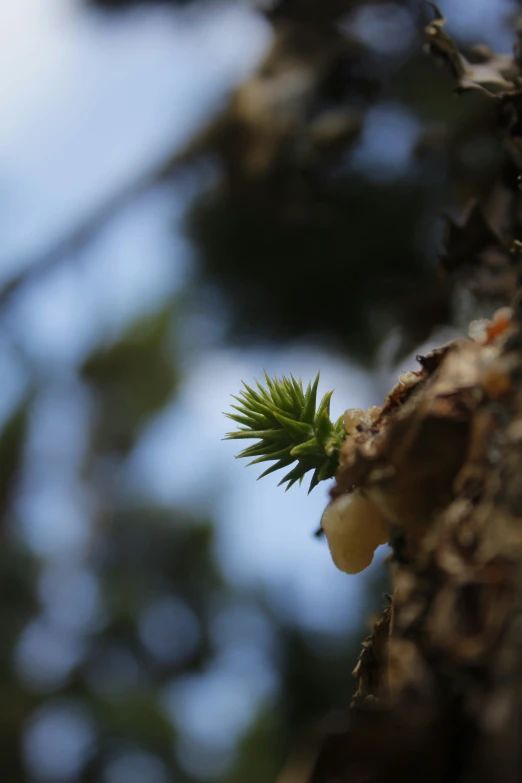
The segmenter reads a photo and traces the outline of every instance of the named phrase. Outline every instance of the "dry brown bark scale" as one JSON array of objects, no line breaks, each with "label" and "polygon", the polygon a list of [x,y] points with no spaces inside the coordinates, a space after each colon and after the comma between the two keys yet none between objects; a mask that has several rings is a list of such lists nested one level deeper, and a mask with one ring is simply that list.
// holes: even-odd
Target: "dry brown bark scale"
[{"label": "dry brown bark scale", "polygon": [[364,647],[355,672],[360,681],[346,732],[328,738],[312,781],[354,781],[514,781],[522,779],[522,540],[522,308],[498,329],[492,328],[484,341],[461,340],[422,360],[424,369],[407,393],[399,387],[375,423],[361,430],[347,448],[337,482],[337,493],[357,485],[387,508],[394,530],[394,554],[390,563],[393,598]]}]

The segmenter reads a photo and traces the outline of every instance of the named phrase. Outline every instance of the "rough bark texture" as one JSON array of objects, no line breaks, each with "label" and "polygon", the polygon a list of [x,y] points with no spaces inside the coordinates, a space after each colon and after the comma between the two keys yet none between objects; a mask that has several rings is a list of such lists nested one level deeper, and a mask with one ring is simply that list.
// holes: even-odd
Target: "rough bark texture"
[{"label": "rough bark texture", "polygon": [[312,783],[400,781],[461,781],[509,783],[522,777],[522,307],[517,307],[511,320],[502,319],[500,328],[491,327],[483,342],[461,340],[421,360],[424,368],[411,387],[393,394],[378,421],[354,438],[338,477],[338,492],[356,483],[388,506],[394,527],[391,567],[393,590],[391,602],[365,643],[355,673],[360,682],[345,731],[327,739],[311,779]]},{"label": "rough bark texture", "polygon": [[498,105],[498,133],[503,137],[510,159],[486,201],[472,203],[461,226],[449,224],[443,266],[447,275],[460,275],[477,295],[491,295],[500,280],[504,296],[516,294],[513,310],[500,312],[479,340],[460,340],[420,359],[421,370],[404,377],[373,422],[359,425],[356,436],[346,439],[334,495],[358,489],[380,508],[391,523],[391,602],[365,642],[355,672],[360,684],[344,727],[326,738],[309,782],[314,783],[410,783],[512,783],[522,779],[522,306],[520,266],[521,196],[515,182],[521,171],[522,86],[520,42],[513,56],[499,56],[484,48],[474,50],[472,62],[464,57],[444,30],[444,20],[435,7],[435,20],[427,27],[427,51],[449,64],[459,91],[477,90]]}]

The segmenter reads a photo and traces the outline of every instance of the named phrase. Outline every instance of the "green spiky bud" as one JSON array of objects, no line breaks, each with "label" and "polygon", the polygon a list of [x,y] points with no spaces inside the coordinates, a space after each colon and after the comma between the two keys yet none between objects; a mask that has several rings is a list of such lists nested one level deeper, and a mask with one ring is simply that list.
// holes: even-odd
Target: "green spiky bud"
[{"label": "green spiky bud", "polygon": [[270,461],[275,461],[259,478],[297,463],[283,478],[279,484],[287,483],[286,490],[299,480],[300,484],[306,473],[313,470],[309,491],[315,487],[319,481],[334,477],[338,467],[340,446],[346,436],[341,419],[334,423],[330,420],[330,400],[333,392],[328,392],[316,408],[319,372],[313,383],[309,383],[305,391],[301,380],[297,381],[293,376],[272,379],[265,373],[267,389],[257,382],[255,390],[246,384],[238,397],[234,397],[238,404],[231,407],[237,412],[224,414],[241,426],[235,432],[227,433],[226,439],[257,439],[257,443],[241,451],[237,458],[253,458],[249,465]]}]

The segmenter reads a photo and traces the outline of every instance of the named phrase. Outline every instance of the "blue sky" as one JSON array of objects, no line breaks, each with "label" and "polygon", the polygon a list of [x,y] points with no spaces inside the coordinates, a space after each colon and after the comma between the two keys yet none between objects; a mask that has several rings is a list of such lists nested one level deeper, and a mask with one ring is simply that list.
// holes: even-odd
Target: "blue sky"
[{"label": "blue sky", "polygon": [[[2,273],[9,272],[8,259],[29,258],[104,197],[150,167],[177,139],[181,145],[193,129],[223,103],[230,88],[255,66],[269,40],[267,27],[240,2],[224,5],[219,15],[137,13],[111,23],[73,13],[71,4],[59,0],[36,2],[21,2],[16,13],[3,8],[2,30],[15,51],[2,55],[13,68],[22,61],[18,87],[0,86],[0,95],[10,119],[0,130],[0,159],[5,195]],[[321,367],[323,390],[335,387],[334,414],[346,407],[376,403],[374,379],[363,371],[306,346],[276,353],[244,352],[216,348],[196,353],[186,360],[186,379],[178,397],[146,430],[129,463],[130,479],[141,493],[166,503],[193,504],[196,479],[210,488],[200,496],[200,504],[218,517],[217,554],[231,580],[244,584],[264,583],[287,615],[312,627],[341,627],[339,612],[346,614],[346,590],[360,591],[360,583],[335,572],[325,546],[312,537],[327,498],[322,486],[309,497],[303,487],[283,493],[273,476],[257,484],[255,471],[234,460],[235,446],[221,440],[228,423],[222,414],[241,382],[266,370],[271,373],[291,371],[308,379]],[[159,193],[143,197],[117,217],[87,249],[25,292],[13,305],[8,325],[16,343],[41,367],[67,374],[98,341],[118,332],[138,312],[145,311],[190,276],[190,252],[180,236],[177,242],[177,269],[172,270],[171,207]],[[39,479],[38,459],[22,505],[23,528],[30,544],[46,557],[74,554],[89,538],[89,504],[81,488],[51,478]],[[62,459],[72,465],[90,418],[79,401],[74,411],[50,390],[48,404],[35,416],[44,433],[63,418]],[[13,385],[12,401],[24,382],[7,351],[4,357]],[[184,193],[174,197],[180,219],[183,215]],[[183,460],[176,444],[183,441]],[[210,56],[200,58],[201,46]]]}]

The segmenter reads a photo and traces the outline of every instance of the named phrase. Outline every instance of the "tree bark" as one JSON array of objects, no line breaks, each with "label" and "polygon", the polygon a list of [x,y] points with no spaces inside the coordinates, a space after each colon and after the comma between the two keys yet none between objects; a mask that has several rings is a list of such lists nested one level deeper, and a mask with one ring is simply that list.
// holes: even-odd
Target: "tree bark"
[{"label": "tree bark", "polygon": [[377,783],[381,781],[512,783],[522,778],[522,306],[518,303],[509,318],[505,314],[488,328],[483,341],[460,340],[420,360],[423,368],[409,388],[399,386],[390,396],[376,425],[361,429],[345,453],[335,493],[357,485],[388,509],[393,531],[390,565],[394,595],[365,645],[354,673],[360,684],[344,731],[325,740],[310,783]]}]

